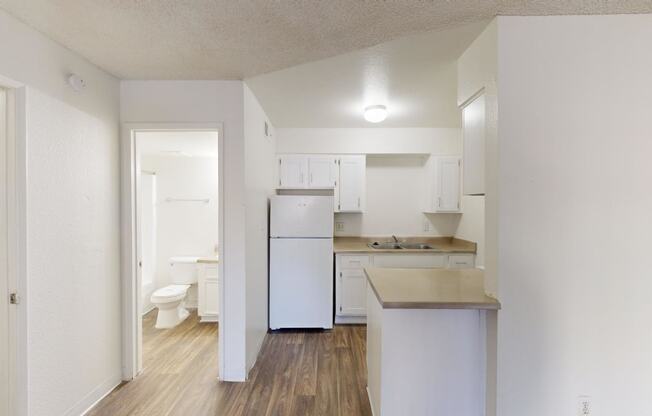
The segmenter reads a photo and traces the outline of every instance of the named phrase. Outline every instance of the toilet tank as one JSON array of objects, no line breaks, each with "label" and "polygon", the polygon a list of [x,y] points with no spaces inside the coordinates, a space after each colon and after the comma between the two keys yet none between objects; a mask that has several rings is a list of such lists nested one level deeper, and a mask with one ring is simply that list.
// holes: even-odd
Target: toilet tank
[{"label": "toilet tank", "polygon": [[181,256],[177,257],[171,257],[169,261],[172,284],[196,284],[198,280],[198,272],[197,263],[198,257],[184,257]]}]

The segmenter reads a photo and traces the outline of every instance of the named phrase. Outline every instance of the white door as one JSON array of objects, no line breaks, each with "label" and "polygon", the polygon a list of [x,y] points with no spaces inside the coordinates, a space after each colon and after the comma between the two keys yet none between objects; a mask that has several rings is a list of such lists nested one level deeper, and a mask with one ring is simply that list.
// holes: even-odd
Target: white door
[{"label": "white door", "polygon": [[333,196],[305,196],[275,195],[271,197],[270,232],[270,237],[298,237],[329,238],[333,237]]},{"label": "white door", "polygon": [[141,296],[142,300],[141,313],[150,309],[151,305],[149,300],[153,292],[156,288],[155,281],[157,259],[156,254],[156,174],[152,172],[141,172],[139,194],[139,200],[141,204],[139,232],[141,236],[142,260],[142,287]]},{"label": "white door", "polygon": [[137,366],[136,370],[137,374],[142,373],[143,369],[142,315],[143,305],[143,235],[142,228],[144,207],[147,203],[142,200],[142,196],[141,192],[143,178],[140,162],[142,158],[141,147],[139,139],[139,133],[135,132],[135,168],[136,174],[135,200],[136,216],[135,233],[136,274],[135,291],[137,317],[135,317],[136,323],[136,358]]},{"label": "white door", "polygon": [[485,193],[485,183],[484,179],[485,175],[485,99],[484,95],[480,95],[463,109],[463,159],[464,163],[463,188],[464,195],[480,195]]},{"label": "white door", "polygon": [[304,155],[284,155],[279,157],[279,186],[283,188],[306,188],[308,184],[308,180],[307,176],[308,170],[308,157]]},{"label": "white door", "polygon": [[270,239],[270,307],[270,329],[289,328],[332,328],[333,322],[333,248],[332,239],[307,239],[288,238],[286,239]]},{"label": "white door", "polygon": [[366,161],[364,155],[355,155],[353,156],[342,156],[340,160],[339,197],[339,211],[344,212],[362,212],[364,208],[365,174]]},{"label": "white door", "polygon": [[338,315],[347,316],[366,316],[366,291],[367,285],[364,270],[360,269],[352,270],[340,270],[338,297],[340,302]]},{"label": "white door", "polygon": [[438,178],[439,182],[438,186],[439,194],[437,204],[437,211],[456,212],[460,210],[460,160],[457,158],[440,158],[438,165]]},{"label": "white door", "polygon": [[322,155],[318,156],[309,156],[309,187],[314,188],[330,188],[335,186],[335,173],[337,165],[336,157],[331,156]]},{"label": "white door", "polygon": [[8,248],[7,199],[8,179],[6,175],[7,171],[7,97],[6,90],[0,88],[0,212],[0,416],[10,416],[9,369],[10,362],[9,355],[10,349],[9,316],[9,279]]}]

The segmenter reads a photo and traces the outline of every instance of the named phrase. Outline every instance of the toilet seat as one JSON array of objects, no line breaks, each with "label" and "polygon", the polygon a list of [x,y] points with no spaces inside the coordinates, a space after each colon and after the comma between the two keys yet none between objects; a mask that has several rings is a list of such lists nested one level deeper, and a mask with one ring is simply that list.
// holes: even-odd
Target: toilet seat
[{"label": "toilet seat", "polygon": [[184,299],[190,286],[191,285],[182,284],[180,285],[172,285],[166,286],[155,291],[152,295],[150,301],[155,304],[174,302]]}]

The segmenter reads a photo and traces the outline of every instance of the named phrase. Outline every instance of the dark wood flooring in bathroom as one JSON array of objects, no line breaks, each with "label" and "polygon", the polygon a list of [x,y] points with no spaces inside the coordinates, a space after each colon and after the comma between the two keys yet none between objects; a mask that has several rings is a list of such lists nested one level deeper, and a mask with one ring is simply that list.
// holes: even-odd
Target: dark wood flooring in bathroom
[{"label": "dark wood flooring in bathroom", "polygon": [[257,362],[245,383],[218,382],[217,377],[217,324],[200,324],[195,313],[173,330],[158,330],[154,328],[156,310],[145,316],[143,324],[143,340],[144,372],[134,380],[121,385],[94,407],[87,415],[94,416],[148,415],[155,416],[240,416],[251,415],[306,416],[310,415],[331,416],[371,416],[366,390],[365,326],[337,326],[331,331],[297,332],[276,332],[267,335]]}]

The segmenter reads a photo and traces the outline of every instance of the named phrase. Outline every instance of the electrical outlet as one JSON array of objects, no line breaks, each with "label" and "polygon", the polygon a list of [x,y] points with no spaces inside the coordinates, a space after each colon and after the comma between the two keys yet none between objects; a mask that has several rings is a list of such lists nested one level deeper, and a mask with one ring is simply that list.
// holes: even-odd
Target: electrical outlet
[{"label": "electrical outlet", "polygon": [[578,397],[578,411],[577,415],[580,416],[590,416],[591,412],[591,403],[590,396],[582,395]]},{"label": "electrical outlet", "polygon": [[430,230],[430,221],[428,219],[424,219],[423,224],[423,231],[425,232],[429,232]]},{"label": "electrical outlet", "polygon": [[337,222],[336,221],[335,226],[336,231],[344,231],[345,227],[344,222]]}]

